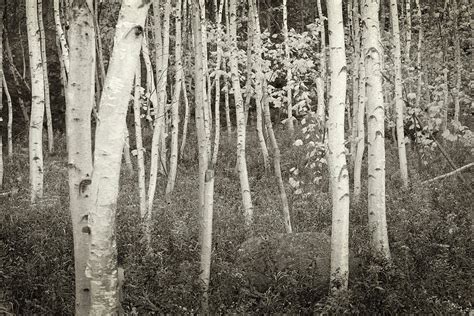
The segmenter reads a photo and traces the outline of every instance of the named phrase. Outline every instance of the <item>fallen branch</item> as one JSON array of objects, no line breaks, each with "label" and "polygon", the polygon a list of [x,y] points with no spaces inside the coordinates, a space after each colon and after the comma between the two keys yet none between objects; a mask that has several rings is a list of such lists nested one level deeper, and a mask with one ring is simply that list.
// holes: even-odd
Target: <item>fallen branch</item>
[{"label": "fallen branch", "polygon": [[473,166],[474,166],[474,162],[471,163],[466,165],[452,171],[448,173],[441,175],[429,180],[423,181],[422,184],[428,183],[441,179],[454,175],[460,172]]}]

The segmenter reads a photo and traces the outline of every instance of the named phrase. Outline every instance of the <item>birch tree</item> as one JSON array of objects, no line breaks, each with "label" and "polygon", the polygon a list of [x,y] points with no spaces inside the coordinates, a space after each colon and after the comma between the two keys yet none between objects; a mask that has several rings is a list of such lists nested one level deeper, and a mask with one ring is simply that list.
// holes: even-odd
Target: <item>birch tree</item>
[{"label": "birch tree", "polygon": [[331,70],[329,97],[328,140],[328,160],[332,197],[332,209],[331,260],[331,290],[347,289],[349,268],[349,178],[346,161],[344,139],[344,121],[346,94],[346,87],[347,73],[346,69],[342,4],[342,0],[327,1],[328,17],[329,47],[330,51],[329,66]]},{"label": "birch tree", "polygon": [[136,71],[143,34],[144,26],[149,6],[149,1],[143,0],[124,0],[119,13],[114,40],[114,47],[108,68],[101,100],[98,123],[96,130],[94,158],[94,168],[91,187],[91,200],[95,202],[90,206],[89,221],[89,226],[91,241],[86,272],[90,279],[91,285],[91,315],[109,315],[117,313],[119,304],[118,293],[117,249],[115,231],[115,221],[119,183],[119,179],[129,97]]},{"label": "birch tree", "polygon": [[402,78],[401,53],[400,34],[397,0],[390,0],[390,8],[392,28],[392,32],[394,44],[394,49],[393,53],[394,59],[395,81],[395,104],[396,120],[397,142],[400,169],[402,182],[404,187],[408,187],[408,177],[407,164],[404,129],[404,108]]},{"label": "birch tree", "polygon": [[140,216],[143,222],[146,218],[146,196],[145,173],[145,167],[144,156],[145,150],[143,146],[142,134],[141,117],[141,105],[140,100],[142,88],[141,87],[141,64],[139,59],[135,75],[134,100],[133,106],[135,129],[135,134],[137,158],[138,180],[138,185],[140,206]]},{"label": "birch tree", "polygon": [[83,3],[75,1],[71,3],[68,10],[68,18],[69,22],[68,37],[71,50],[68,56],[68,64],[70,68],[68,84],[66,88],[66,127],[68,154],[68,168],[70,207],[73,230],[75,270],[76,315],[85,315],[89,312],[91,300],[90,293],[90,281],[85,274],[88,254],[90,237],[87,232],[88,224],[88,213],[91,205],[90,190],[92,175],[91,113],[94,102],[95,90],[94,84],[95,68],[95,34],[93,24],[93,1],[89,0]]},{"label": "birch tree", "polygon": [[[0,189],[2,188],[3,184],[4,167],[3,150],[3,132],[4,122],[2,114],[3,112],[3,96],[2,92],[3,85],[5,85],[4,80],[0,84]],[[4,78],[3,65],[3,23],[5,7],[5,0],[0,0],[0,23],[1,21],[0,28],[0,75],[2,79]]]},{"label": "birch tree", "polygon": [[37,14],[38,16],[38,23],[40,35],[41,50],[42,68],[43,74],[45,103],[44,103],[46,114],[47,125],[48,145],[48,150],[50,153],[54,151],[54,139],[52,121],[51,108],[49,83],[48,74],[48,69],[46,49],[46,42],[44,26],[43,19],[42,0],[38,0],[37,8],[38,8]]},{"label": "birch tree", "polygon": [[247,228],[250,230],[253,222],[253,208],[250,191],[247,168],[245,148],[246,138],[246,133],[244,112],[242,95],[241,90],[238,67],[237,29],[236,16],[236,0],[229,0],[229,8],[230,22],[229,26],[230,48],[230,57],[229,61],[231,74],[231,78],[233,90],[236,111],[237,129],[237,155],[239,163],[238,168],[241,190],[245,221]]},{"label": "birch tree", "polygon": [[367,112],[368,130],[367,140],[368,144],[368,210],[369,226],[372,236],[372,246],[375,252],[379,252],[387,258],[390,257],[387,229],[385,202],[385,156],[384,133],[384,107],[382,87],[382,65],[383,51],[381,46],[379,20],[378,16],[379,10],[379,0],[362,0],[363,38],[364,58],[367,82],[366,87]]},{"label": "birch tree", "polygon": [[288,16],[287,9],[287,0],[283,0],[282,6],[283,16],[283,27],[282,29],[284,38],[285,56],[286,77],[287,83],[287,109],[288,115],[287,119],[288,129],[292,137],[294,133],[294,121],[292,113],[293,109],[292,104],[292,73],[290,57],[289,37],[288,32],[288,24],[287,20]]},{"label": "birch tree", "polygon": [[178,151],[179,111],[179,105],[182,86],[182,45],[181,22],[181,0],[177,0],[174,2],[175,8],[175,79],[174,92],[172,97],[171,106],[172,115],[171,116],[171,138],[170,159],[170,163],[167,186],[166,187],[166,194],[168,197],[174,188],[176,177],[178,162]]},{"label": "birch tree", "polygon": [[422,14],[419,0],[415,0],[416,5],[417,5],[418,29],[418,33],[417,56],[417,89],[415,103],[416,108],[420,108],[422,88],[422,77],[423,73],[422,68],[422,60],[421,62],[422,55],[423,33]]},{"label": "birch tree", "polygon": [[29,134],[29,152],[30,174],[30,199],[31,203],[35,203],[38,199],[43,197],[43,160],[42,137],[44,110],[45,95],[43,71],[43,65],[41,57],[41,45],[39,33],[38,14],[38,5],[37,0],[26,0],[26,12],[28,40],[31,81],[31,96],[32,94]]},{"label": "birch tree", "polygon": [[201,248],[200,263],[200,268],[201,272],[200,277],[203,293],[201,303],[201,314],[209,314],[209,286],[211,263],[212,240],[213,204],[214,182],[214,169],[210,153],[211,141],[205,125],[207,101],[206,90],[207,75],[206,74],[207,54],[203,46],[207,45],[206,38],[202,33],[206,31],[204,21],[205,17],[204,13],[206,8],[204,0],[193,0],[192,13],[192,24],[194,44],[194,60],[195,98],[196,102],[195,115],[196,127],[198,142],[199,168],[199,198],[200,222],[201,226],[199,239]]},{"label": "birch tree", "polygon": [[[460,14],[458,4],[458,0],[452,0],[454,15],[454,45],[455,65],[456,69],[455,86],[456,87],[454,95],[454,114],[453,121],[455,124],[459,124],[460,108],[461,80],[462,82],[462,68],[460,48],[459,22]],[[420,11],[421,16],[421,8]]]}]

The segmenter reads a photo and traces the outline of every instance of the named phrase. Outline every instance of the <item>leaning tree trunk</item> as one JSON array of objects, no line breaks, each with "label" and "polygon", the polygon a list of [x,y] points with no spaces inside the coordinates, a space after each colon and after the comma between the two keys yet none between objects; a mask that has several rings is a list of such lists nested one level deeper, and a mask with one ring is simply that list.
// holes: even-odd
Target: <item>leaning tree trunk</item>
[{"label": "leaning tree trunk", "polygon": [[346,162],[344,132],[344,121],[346,94],[346,83],[347,77],[342,7],[342,0],[327,2],[328,14],[328,25],[330,53],[329,61],[331,72],[331,82],[329,94],[328,143],[328,163],[330,174],[332,197],[332,208],[331,263],[331,291],[337,291],[343,289],[347,289],[349,268],[349,176]]},{"label": "leaning tree trunk", "polygon": [[367,82],[366,89],[368,132],[367,138],[368,146],[368,208],[369,226],[372,236],[372,247],[375,252],[379,252],[388,259],[390,255],[387,231],[385,200],[385,155],[384,132],[384,107],[382,85],[382,67],[383,49],[381,46],[379,22],[378,16],[379,8],[379,0],[363,0],[362,18],[364,23],[363,34],[363,38],[364,56]]},{"label": "leaning tree trunk", "polygon": [[390,7],[393,37],[394,41],[394,52],[395,84],[395,103],[397,140],[397,144],[399,156],[399,162],[402,182],[405,189],[408,185],[408,177],[407,164],[404,129],[404,104],[402,92],[402,79],[401,56],[400,33],[398,14],[397,0],[390,0]]},{"label": "leaning tree trunk", "polygon": [[48,69],[46,49],[46,42],[44,26],[43,19],[42,0],[38,0],[37,11],[40,36],[42,66],[44,85],[45,106],[47,123],[48,146],[48,150],[50,153],[54,151],[54,139],[52,121],[51,108],[49,83],[48,74]]},{"label": "leaning tree trunk", "polygon": [[34,203],[43,196],[43,160],[42,137],[44,111],[45,95],[43,71],[43,65],[41,55],[41,43],[39,34],[38,13],[38,8],[37,0],[26,0],[26,8],[27,28],[29,52],[31,80],[31,92],[32,96],[30,124],[29,131],[29,151],[30,169],[31,203]]},{"label": "leaning tree trunk", "polygon": [[234,92],[234,96],[236,112],[237,128],[237,154],[239,161],[238,170],[240,181],[243,206],[246,227],[251,233],[251,229],[253,222],[253,208],[250,191],[246,160],[246,154],[245,150],[246,136],[245,119],[244,114],[243,103],[239,76],[238,65],[237,31],[236,15],[236,0],[229,0],[230,28],[230,62],[231,79]]},{"label": "leaning tree trunk", "polygon": [[98,124],[96,130],[94,158],[94,168],[91,187],[91,199],[93,203],[90,208],[89,223],[91,238],[90,250],[87,267],[87,272],[91,282],[91,315],[109,315],[117,313],[119,305],[118,292],[117,250],[115,228],[115,222],[119,184],[119,180],[128,105],[139,56],[145,21],[150,2],[141,0],[123,0],[116,28],[113,51],[108,68],[101,100]]},{"label": "leaning tree trunk", "polygon": [[92,175],[91,113],[94,102],[95,91],[94,86],[95,64],[95,34],[93,24],[93,1],[89,0],[82,4],[75,2],[70,5],[68,12],[68,18],[69,22],[68,37],[71,49],[68,59],[69,70],[69,78],[66,90],[66,127],[68,154],[68,168],[70,207],[73,230],[75,270],[76,315],[87,315],[89,311],[91,302],[90,291],[90,279],[85,275],[89,247],[90,237],[87,232],[88,224],[88,215],[91,204],[90,193],[90,186]]}]

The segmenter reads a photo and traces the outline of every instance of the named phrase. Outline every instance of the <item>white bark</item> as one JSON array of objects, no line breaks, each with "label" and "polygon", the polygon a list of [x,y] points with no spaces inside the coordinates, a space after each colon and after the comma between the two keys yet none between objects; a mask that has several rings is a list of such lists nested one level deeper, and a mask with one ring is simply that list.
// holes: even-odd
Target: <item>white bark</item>
[{"label": "white bark", "polygon": [[46,41],[44,28],[42,8],[42,0],[38,0],[37,10],[38,18],[38,22],[40,35],[41,51],[42,66],[44,85],[45,107],[47,123],[48,146],[48,150],[50,153],[54,151],[54,139],[52,121],[51,108],[49,83],[48,74],[48,68],[46,50]]},{"label": "white bark", "polygon": [[423,31],[422,18],[421,9],[420,5],[419,0],[415,0],[417,7],[417,14],[419,25],[418,34],[417,57],[417,91],[416,95],[415,106],[416,108],[420,108],[421,97],[422,89],[422,77],[423,73],[422,68],[421,54],[423,39]]},{"label": "white bark", "polygon": [[71,52],[68,57],[70,70],[70,74],[66,91],[66,129],[68,153],[68,169],[70,208],[73,230],[75,270],[75,297],[76,315],[87,315],[89,311],[91,302],[90,291],[90,280],[86,277],[85,273],[89,249],[90,237],[88,233],[88,213],[91,205],[90,188],[93,167],[92,162],[91,121],[91,113],[94,102],[95,91],[94,86],[95,62],[95,34],[92,22],[92,13],[93,7],[91,0],[81,5],[76,3],[70,6],[68,13],[69,26],[68,37],[71,44]]},{"label": "white bark", "polygon": [[328,143],[328,165],[330,173],[332,201],[331,266],[331,290],[336,291],[342,289],[347,289],[349,269],[349,176],[346,161],[344,139],[344,121],[347,77],[342,7],[342,0],[327,1],[328,17],[329,47],[330,51],[329,66],[331,70],[331,83],[329,93]]},{"label": "white bark", "polygon": [[286,78],[288,91],[287,89],[287,109],[288,115],[287,119],[288,129],[292,137],[294,133],[294,119],[292,113],[293,109],[292,90],[290,87],[292,83],[292,73],[290,55],[289,38],[288,34],[287,9],[287,0],[283,0],[282,6],[283,12],[283,30],[282,28],[284,38],[285,56]]},{"label": "white bark", "polygon": [[11,97],[5,77],[4,73],[2,70],[2,75],[3,87],[5,95],[7,99],[8,109],[7,133],[7,139],[8,157],[12,159],[13,153],[13,146],[12,135],[13,113],[12,101]]},{"label": "white bark", "polygon": [[177,0],[175,4],[175,81],[174,91],[171,104],[172,109],[171,122],[171,138],[170,159],[170,163],[167,186],[165,191],[168,198],[175,186],[178,162],[178,147],[179,117],[179,112],[180,96],[182,88],[182,46],[181,23],[181,0]]},{"label": "white bark", "polygon": [[139,59],[135,75],[134,103],[133,104],[134,117],[135,129],[135,137],[137,156],[138,182],[138,186],[140,206],[140,217],[143,221],[146,215],[146,196],[145,173],[145,165],[144,156],[145,150],[143,146],[142,136],[141,115],[141,104],[140,100],[141,94],[141,64]]},{"label": "white bark", "polygon": [[230,60],[229,60],[236,112],[237,128],[237,154],[239,161],[238,170],[240,182],[246,228],[251,230],[253,222],[253,207],[252,203],[247,169],[245,148],[246,138],[245,120],[240,82],[238,68],[237,28],[236,17],[236,0],[229,0],[229,4],[230,26],[229,30],[230,40]]},{"label": "white bark", "polygon": [[130,91],[132,87],[138,61],[143,34],[145,20],[149,6],[148,2],[141,0],[124,0],[119,14],[114,41],[114,48],[110,61],[101,100],[98,124],[96,130],[96,140],[94,156],[94,169],[91,188],[91,198],[94,202],[90,210],[89,221],[91,237],[91,244],[86,273],[91,279],[91,315],[109,315],[117,313],[119,304],[118,295],[117,251],[115,229],[115,221],[123,143]]},{"label": "white bark", "polygon": [[395,104],[396,120],[397,140],[397,144],[399,156],[399,163],[402,181],[405,188],[408,186],[408,176],[404,128],[404,106],[402,86],[402,78],[401,55],[400,32],[398,14],[397,0],[390,0],[390,7],[393,37],[394,41],[394,57],[395,79]]},{"label": "white bark", "polygon": [[59,0],[53,0],[54,12],[54,18],[56,30],[56,34],[59,41],[61,50],[60,49],[61,54],[60,58],[64,66],[67,76],[69,73],[70,66],[69,63],[69,50],[68,45],[65,34],[63,30],[62,25],[60,18],[60,5]]},{"label": "white bark", "polygon": [[[455,82],[456,90],[454,94],[454,114],[453,121],[455,124],[459,124],[460,108],[461,80],[462,82],[462,67],[460,50],[459,21],[459,17],[460,15],[458,5],[458,0],[453,0],[454,22],[455,29],[454,34],[454,40],[456,76]],[[418,14],[421,15],[421,12]]]},{"label": "white bark", "polygon": [[372,247],[375,252],[379,252],[388,259],[390,255],[387,231],[385,199],[385,156],[384,133],[384,107],[382,87],[382,65],[383,51],[381,46],[378,14],[379,8],[379,0],[363,0],[362,15],[365,26],[363,29],[364,55],[367,81],[366,88],[368,131],[367,139],[368,145],[368,208],[369,226],[372,236]]},{"label": "white bark", "polygon": [[44,110],[45,94],[43,72],[43,65],[41,57],[41,45],[39,32],[37,0],[26,0],[26,7],[27,27],[31,80],[31,92],[32,96],[30,124],[29,131],[29,151],[30,169],[31,203],[35,203],[38,199],[43,197],[43,160],[42,137]]}]

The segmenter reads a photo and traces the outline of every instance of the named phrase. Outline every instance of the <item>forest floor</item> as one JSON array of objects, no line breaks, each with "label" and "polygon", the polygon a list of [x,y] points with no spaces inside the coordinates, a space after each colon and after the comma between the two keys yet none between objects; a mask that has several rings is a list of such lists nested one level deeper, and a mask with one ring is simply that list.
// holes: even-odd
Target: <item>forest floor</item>
[{"label": "forest floor", "polygon": [[[385,262],[369,256],[367,222],[367,199],[364,193],[359,203],[351,205],[350,248],[361,260],[361,271],[350,279],[350,290],[337,297],[327,297],[327,290],[317,292],[288,275],[285,279],[277,277],[264,293],[247,286],[236,264],[239,246],[246,241],[238,176],[232,171],[235,164],[235,145],[223,134],[215,181],[214,228],[210,305],[212,313],[310,313],[315,312],[348,313],[413,313],[458,314],[473,311],[473,273],[474,249],[471,240],[473,194],[472,189],[473,170],[463,173],[470,183],[465,184],[455,176],[427,184],[420,182],[452,170],[437,150],[423,156],[427,164],[420,162],[421,155],[415,150],[409,150],[410,188],[401,189],[396,148],[387,143],[387,214],[392,263]],[[8,196],[0,196],[0,313],[24,314],[71,315],[74,310],[74,295],[72,235],[68,203],[65,137],[57,137],[57,153],[45,157],[45,198],[35,207],[29,206],[28,179],[28,153],[25,140],[16,142],[15,159],[6,163],[4,191],[13,192]],[[163,198],[165,178],[160,179],[155,203],[153,245],[154,253],[147,255],[141,236],[136,175],[123,170],[117,214],[118,262],[125,270],[123,309],[129,315],[163,313],[179,314],[196,313],[199,307],[199,218],[196,206],[198,186],[195,136],[191,135],[185,158],[179,165],[177,183],[172,199],[166,202]],[[249,128],[248,145],[248,164],[255,214],[255,236],[268,236],[284,232],[278,189],[273,177],[264,174],[262,159],[253,129]],[[293,189],[286,185],[295,232],[323,232],[329,235],[331,224],[331,204],[328,189],[327,171],[323,170],[320,184],[305,185],[304,190],[313,194],[294,194]],[[282,172],[286,182],[290,176],[290,168],[298,167],[301,179],[313,177],[305,168],[305,146],[296,147],[283,140],[283,131],[278,131],[282,152]],[[445,146],[459,167],[473,159],[470,151],[459,144],[451,143]],[[366,191],[366,175],[363,186]]]}]

